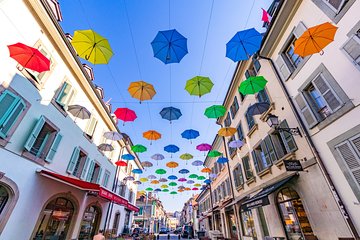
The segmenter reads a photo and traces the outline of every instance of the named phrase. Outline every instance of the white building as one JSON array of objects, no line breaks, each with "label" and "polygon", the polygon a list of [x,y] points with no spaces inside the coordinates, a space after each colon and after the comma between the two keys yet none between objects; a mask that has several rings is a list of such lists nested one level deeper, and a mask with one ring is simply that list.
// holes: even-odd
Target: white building
[{"label": "white building", "polygon": [[[130,227],[133,212],[138,210],[134,205],[137,188],[131,181],[115,184],[126,176],[131,175],[131,169],[141,168],[139,160],[131,161],[127,167],[116,168],[115,163],[121,154],[129,152],[131,142],[129,137],[117,142],[108,140],[103,137],[104,132],[119,130],[110,114],[110,107],[103,102],[101,88],[95,88],[88,73],[79,60],[57,21],[62,19],[55,1],[21,0],[0,0],[0,30],[2,34],[0,48],[0,176],[0,239],[90,239],[100,229],[110,229],[115,236]],[[19,42],[37,48],[52,61],[50,70],[40,74],[21,68],[14,59],[10,58],[7,46]],[[91,118],[87,120],[75,118],[67,111],[68,106],[77,104],[86,107],[91,113]],[[115,147],[113,151],[104,153],[98,150],[98,145],[106,142]],[[113,181],[117,172],[117,181]],[[118,190],[114,185],[121,186]]]}]

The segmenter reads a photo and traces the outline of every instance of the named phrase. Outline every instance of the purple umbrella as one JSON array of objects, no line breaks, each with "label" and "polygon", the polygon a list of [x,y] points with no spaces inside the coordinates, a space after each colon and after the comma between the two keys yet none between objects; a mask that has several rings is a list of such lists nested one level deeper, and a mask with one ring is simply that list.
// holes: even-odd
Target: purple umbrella
[{"label": "purple umbrella", "polygon": [[232,148],[240,148],[245,144],[240,140],[233,140],[235,141],[231,141],[229,144],[229,147]]},{"label": "purple umbrella", "polygon": [[178,181],[181,182],[186,182],[188,180],[185,178],[179,178]]},{"label": "purple umbrella", "polygon": [[217,176],[217,174],[213,173],[209,174],[209,177],[212,178],[216,178]]},{"label": "purple umbrella", "polygon": [[149,175],[147,178],[151,180],[156,179],[158,178],[154,175]]},{"label": "purple umbrella", "polygon": [[[211,145],[206,143],[201,143],[203,144],[200,144],[197,146],[196,147],[197,150],[202,151],[204,152],[209,151],[213,148],[212,147]],[[205,152],[204,155],[205,157]]]},{"label": "purple umbrella", "polygon": [[161,178],[160,177],[159,182],[166,182],[169,181],[165,178]]},{"label": "purple umbrella", "polygon": [[187,183],[187,184],[191,184],[196,183],[192,180],[188,180]]},{"label": "purple umbrella", "polygon": [[193,162],[192,163],[193,166],[197,166],[198,167],[203,165],[203,162],[199,160],[197,160]]}]

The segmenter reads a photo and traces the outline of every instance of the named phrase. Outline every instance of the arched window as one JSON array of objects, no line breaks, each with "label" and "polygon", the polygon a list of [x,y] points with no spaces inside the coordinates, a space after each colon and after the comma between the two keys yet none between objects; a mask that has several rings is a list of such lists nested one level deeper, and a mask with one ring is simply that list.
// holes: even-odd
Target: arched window
[{"label": "arched window", "polygon": [[9,193],[7,189],[2,185],[0,185],[0,215],[2,214],[3,210],[4,210],[9,198]]},{"label": "arched window", "polygon": [[4,229],[7,222],[10,217],[19,197],[19,192],[16,184],[10,179],[5,176],[4,177],[4,173],[0,172],[0,236],[1,234],[3,229]]},{"label": "arched window", "polygon": [[83,217],[80,228],[80,232],[78,238],[79,240],[92,239],[93,237],[99,229],[99,227],[101,216],[101,208],[97,206],[97,205],[93,203],[88,206],[85,211]]}]

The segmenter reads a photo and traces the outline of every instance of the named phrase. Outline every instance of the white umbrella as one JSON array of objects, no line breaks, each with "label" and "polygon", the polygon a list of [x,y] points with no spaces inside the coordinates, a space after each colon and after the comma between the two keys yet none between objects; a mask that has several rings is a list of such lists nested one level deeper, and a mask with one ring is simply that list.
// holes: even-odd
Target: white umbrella
[{"label": "white umbrella", "polygon": [[114,149],[112,145],[104,143],[103,143],[99,145],[98,148],[99,150],[104,151],[113,151]]},{"label": "white umbrella", "polygon": [[123,137],[124,136],[120,133],[115,131],[108,131],[110,132],[105,132],[103,135],[105,138],[113,141],[118,141],[122,139]]},{"label": "white umbrella", "polygon": [[85,119],[89,119],[91,115],[91,113],[84,107],[80,105],[69,105],[67,111],[72,114],[75,118]]}]

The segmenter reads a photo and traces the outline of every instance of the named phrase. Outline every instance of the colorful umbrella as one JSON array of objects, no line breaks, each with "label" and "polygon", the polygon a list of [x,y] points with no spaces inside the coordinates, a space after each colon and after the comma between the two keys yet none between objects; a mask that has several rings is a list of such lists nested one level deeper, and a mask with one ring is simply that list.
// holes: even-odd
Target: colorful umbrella
[{"label": "colorful umbrella", "polygon": [[209,168],[203,168],[201,171],[201,172],[206,173],[211,173],[211,169]]},{"label": "colorful umbrella", "polygon": [[148,180],[148,178],[140,178],[139,181],[143,183],[147,182]]},{"label": "colorful umbrella", "polygon": [[169,190],[167,189],[163,189],[162,192],[169,192]]},{"label": "colorful umbrella", "polygon": [[143,183],[140,181],[133,181],[133,184],[140,185]]},{"label": "colorful umbrella", "polygon": [[200,144],[197,146],[196,147],[197,150],[205,152],[211,150],[212,148],[212,146],[211,145],[206,143],[201,143],[203,144]]},{"label": "colorful umbrella", "polygon": [[155,89],[154,89],[153,85],[150,84],[143,81],[139,81],[135,82],[131,82],[128,88],[128,91],[132,97],[137,99],[140,100],[140,103],[145,100],[151,100],[156,93]]},{"label": "colorful umbrella", "polygon": [[153,191],[153,188],[149,187],[144,190],[148,191]]},{"label": "colorful umbrella", "polygon": [[188,180],[185,178],[179,178],[178,181],[181,182],[186,182]]},{"label": "colorful umbrella", "polygon": [[213,86],[214,85],[211,80],[207,77],[199,76],[197,76],[191,79],[186,82],[185,90],[189,92],[190,95],[193,95],[201,97],[202,96],[208,93],[210,93]]},{"label": "colorful umbrella", "polygon": [[220,157],[219,159],[218,157],[217,163],[222,164],[224,164],[230,161],[228,159],[224,157]]},{"label": "colorful umbrella", "polygon": [[205,109],[205,111],[204,115],[209,118],[213,118],[215,119],[224,116],[226,112],[226,108],[224,106],[220,105],[214,105]]},{"label": "colorful umbrella", "polygon": [[75,118],[86,119],[90,119],[91,114],[89,110],[88,110],[84,107],[80,105],[69,105],[67,109],[68,112],[72,114]]},{"label": "colorful umbrella", "polygon": [[306,30],[295,42],[294,53],[302,57],[304,57],[312,54],[317,53],[323,54],[323,49],[329,44],[334,41],[335,34],[338,28],[327,22],[322,24],[312,27]]},{"label": "colorful umbrella", "polygon": [[178,193],[175,191],[170,192],[171,195],[176,195]]},{"label": "colorful umbrella", "polygon": [[103,143],[99,145],[98,148],[99,150],[104,151],[113,151],[114,149],[112,145],[104,143]]},{"label": "colorful umbrella", "polygon": [[14,59],[24,68],[26,68],[40,73],[46,71],[50,70],[50,60],[45,57],[38,49],[34,48],[33,48],[22,43],[17,43],[12,45],[8,45],[8,48],[10,53],[10,57]]},{"label": "colorful umbrella", "polygon": [[132,176],[128,176],[124,178],[124,180],[129,181],[133,181],[136,179]]},{"label": "colorful umbrella", "polygon": [[71,42],[79,57],[80,57],[94,64],[107,64],[112,56],[113,54],[112,50],[108,41],[108,40],[98,34],[92,30],[78,30],[74,32],[74,35]]},{"label": "colorful umbrella", "polygon": [[166,107],[161,110],[160,114],[162,118],[170,121],[171,124],[172,120],[178,120],[182,115],[181,110],[173,107]]},{"label": "colorful umbrella", "polygon": [[264,89],[267,82],[267,80],[262,76],[251,76],[244,81],[242,81],[238,89],[239,92],[244,95],[253,94],[254,94]]},{"label": "colorful umbrella", "polygon": [[207,179],[203,176],[199,176],[198,178],[197,176],[197,180],[202,180]]},{"label": "colorful umbrella", "polygon": [[134,169],[131,171],[135,174],[141,174],[144,172],[140,169]]},{"label": "colorful umbrella", "polygon": [[153,180],[149,183],[152,184],[158,184],[161,183],[157,180]]},{"label": "colorful umbrella", "polygon": [[178,186],[178,189],[184,189],[186,187],[182,186]]},{"label": "colorful umbrella", "polygon": [[180,174],[185,174],[189,173],[189,170],[185,169],[182,169],[180,170],[179,171]]},{"label": "colorful umbrella", "polygon": [[261,43],[262,39],[262,35],[257,31],[253,28],[249,29],[237,32],[234,36],[226,45],[226,56],[235,62],[237,62],[241,60],[245,60],[249,59],[250,56],[259,50]]},{"label": "colorful umbrella", "polygon": [[[171,153],[174,153],[178,152],[180,150],[178,146],[171,144],[172,145],[168,145],[164,147],[164,151]],[[171,155],[172,158],[172,154]]]},{"label": "colorful umbrella", "polygon": [[153,191],[156,192],[161,192],[162,190],[158,188],[157,188]]},{"label": "colorful umbrella", "polygon": [[186,180],[188,181],[185,183],[190,184],[196,183],[192,180]]},{"label": "colorful umbrella", "polygon": [[148,168],[153,166],[153,164],[152,163],[148,161],[145,161],[141,163],[142,166]]},{"label": "colorful umbrella", "polygon": [[191,189],[193,190],[194,191],[200,190],[199,189],[195,187]]},{"label": "colorful umbrella", "polygon": [[198,131],[192,129],[188,129],[181,133],[182,138],[184,138],[190,140],[191,143],[191,139],[195,139],[196,138],[200,135]]},{"label": "colorful umbrella", "polygon": [[247,113],[249,116],[260,115],[267,111],[269,109],[270,105],[269,103],[263,102],[259,102],[261,103],[256,103],[248,107],[247,112]]},{"label": "colorful umbrella", "polygon": [[197,160],[191,163],[193,164],[191,165],[195,166],[199,166],[203,165],[203,162],[199,160]]},{"label": "colorful umbrella", "polygon": [[162,183],[169,181],[165,178],[161,178],[160,177],[159,182],[163,182]]},{"label": "colorful umbrella", "polygon": [[165,174],[166,174],[166,170],[162,169],[157,169],[155,172],[155,173],[160,175]]},{"label": "colorful umbrella", "polygon": [[216,178],[217,176],[218,175],[214,173],[210,173],[209,176],[209,178]]},{"label": "colorful umbrella", "polygon": [[136,157],[131,154],[125,154],[120,157],[124,160],[130,161],[128,160],[134,160],[135,158]]},{"label": "colorful umbrella", "polygon": [[143,133],[143,137],[149,140],[150,140],[150,145],[153,143],[151,142],[157,140],[161,138],[161,134],[158,132],[154,130],[150,130],[148,131]]},{"label": "colorful umbrella", "polygon": [[208,156],[209,157],[217,157],[222,155],[219,151],[215,150],[211,150],[213,151],[209,151]]},{"label": "colorful umbrella", "polygon": [[225,128],[221,128],[218,132],[218,135],[225,137],[227,137],[231,136],[235,134],[237,130],[236,128],[228,127],[223,127]]},{"label": "colorful umbrella", "polygon": [[176,162],[172,161],[167,163],[166,164],[167,167],[172,169],[177,167],[180,165]]},{"label": "colorful umbrella", "polygon": [[148,179],[153,180],[153,179],[157,179],[158,178],[154,175],[150,175],[149,174]]},{"label": "colorful umbrella", "polygon": [[185,187],[184,190],[186,191],[190,191],[192,189],[188,187]]},{"label": "colorful umbrella", "polygon": [[168,177],[169,180],[174,180],[178,179],[178,177],[174,175],[171,175],[169,176]]},{"label": "colorful umbrella", "polygon": [[[152,159],[157,161],[163,160],[165,157],[161,154],[155,154],[151,156]],[[158,166],[158,161],[157,163]]]},{"label": "colorful umbrella", "polygon": [[154,56],[166,64],[173,63],[179,63],[184,56],[188,53],[187,46],[187,39],[174,29],[173,30],[159,31],[154,39],[151,44],[152,46]]},{"label": "colorful umbrella", "polygon": [[118,167],[123,167],[127,166],[127,162],[119,160],[120,161],[115,162],[115,165],[120,166]]},{"label": "colorful umbrella", "polygon": [[136,113],[132,110],[127,108],[117,108],[114,113],[118,119],[122,120],[123,121],[123,125],[125,125],[125,122],[134,121],[137,117]]},{"label": "colorful umbrella", "polygon": [[188,176],[189,178],[193,179],[198,177],[198,175],[194,174],[192,174]]},{"label": "colorful umbrella", "polygon": [[142,153],[147,151],[147,148],[144,146],[140,144],[136,144],[138,145],[131,146],[131,150],[136,153]]},{"label": "colorful umbrella", "polygon": [[[193,158],[193,155],[189,154],[190,153],[187,153],[180,155],[180,159],[187,161]],[[187,162],[186,163],[187,165]]]},{"label": "colorful umbrella", "polygon": [[232,141],[228,144],[230,148],[240,148],[245,144],[240,140],[235,140],[233,141]]},{"label": "colorful umbrella", "polygon": [[210,179],[206,179],[204,182],[204,183],[209,184],[211,183],[211,180]]},{"label": "colorful umbrella", "polygon": [[197,183],[195,183],[194,186],[197,187],[201,187],[201,184]]},{"label": "colorful umbrella", "polygon": [[114,141],[121,141],[119,140],[123,139],[123,135],[121,133],[114,131],[108,131],[110,132],[106,132],[103,134],[104,138]]},{"label": "colorful umbrella", "polygon": [[170,181],[169,186],[177,186],[177,183],[175,182],[171,182]]},{"label": "colorful umbrella", "polygon": [[168,188],[168,185],[164,184],[159,187],[161,188]]}]

